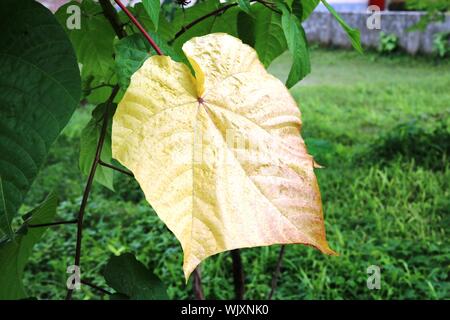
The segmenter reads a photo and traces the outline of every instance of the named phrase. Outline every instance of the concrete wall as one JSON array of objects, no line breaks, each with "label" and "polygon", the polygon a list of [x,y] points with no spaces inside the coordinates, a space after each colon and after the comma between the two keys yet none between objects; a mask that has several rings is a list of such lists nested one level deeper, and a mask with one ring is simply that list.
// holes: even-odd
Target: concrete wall
[{"label": "concrete wall", "polygon": [[[361,40],[364,48],[374,48],[378,47],[380,34],[382,32],[389,34],[393,33],[397,35],[399,39],[399,47],[411,54],[422,53],[432,53],[433,49],[433,35],[439,32],[450,31],[450,17],[448,14],[443,23],[436,23],[430,24],[424,32],[407,32],[407,28],[418,22],[423,13],[415,12],[392,12],[387,11],[378,13],[381,19],[381,30],[371,30],[367,28],[366,22],[371,13],[353,12],[340,12],[340,14],[347,23],[351,26],[357,28],[361,31]],[[321,12],[315,11],[308,20],[304,23],[305,31],[310,42],[341,47],[352,47],[345,32],[334,18],[327,12]]]}]

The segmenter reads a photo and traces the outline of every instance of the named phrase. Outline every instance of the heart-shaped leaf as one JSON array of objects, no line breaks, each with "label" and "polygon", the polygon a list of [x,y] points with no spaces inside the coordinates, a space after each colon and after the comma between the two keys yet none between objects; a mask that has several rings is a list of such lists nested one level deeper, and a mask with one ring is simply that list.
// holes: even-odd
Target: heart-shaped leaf
[{"label": "heart-shaped leaf", "polygon": [[326,242],[320,194],[313,168],[313,159],[307,152],[304,142],[300,135],[301,119],[296,103],[285,86],[265,70],[253,49],[232,36],[220,33],[194,38],[184,44],[183,49],[195,71],[195,79],[188,67],[165,56],[153,56],[133,75],[130,85],[113,118],[112,148],[114,157],[133,172],[148,200],[159,216],[180,241],[184,251],[184,270],[186,279],[197,265],[208,256],[231,249],[286,243],[300,243],[313,246],[328,254],[334,254]]},{"label": "heart-shaped leaf", "polygon": [[9,224],[17,211],[44,161],[51,145],[67,123],[79,102],[81,90],[79,70],[72,46],[64,31],[50,11],[40,4],[31,0],[18,1],[12,0],[3,0],[0,12],[0,25],[3,35],[0,40],[0,175],[5,203],[0,205],[0,229],[11,234]]}]

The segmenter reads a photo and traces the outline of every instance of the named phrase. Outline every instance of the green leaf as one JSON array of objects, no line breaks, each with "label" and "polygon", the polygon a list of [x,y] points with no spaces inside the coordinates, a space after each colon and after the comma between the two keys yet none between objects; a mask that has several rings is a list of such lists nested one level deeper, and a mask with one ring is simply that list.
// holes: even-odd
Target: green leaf
[{"label": "green leaf", "polygon": [[257,2],[252,9],[255,17],[254,38],[255,36],[254,47],[258,54],[260,60],[264,65],[267,68],[273,60],[287,50],[287,44],[281,24],[281,18],[280,14],[266,8]]},{"label": "green leaf", "polygon": [[251,16],[246,13],[242,11],[238,13],[237,20],[237,25],[238,37],[245,43],[253,47],[254,47],[255,43],[255,21],[254,17]]},{"label": "green leaf", "polygon": [[[92,164],[94,160],[98,141],[101,134],[103,119],[107,106],[107,104],[100,104],[93,110],[91,119],[81,133],[80,144],[80,151],[79,164],[81,172],[87,176],[90,172]],[[113,191],[114,191],[113,181],[114,173],[112,169],[99,165],[96,170],[94,180]],[[112,162],[111,137],[111,121],[113,113],[113,110],[108,110],[109,115],[107,131],[101,154],[101,160],[106,163],[111,164]]]},{"label": "green leaf", "polygon": [[51,193],[43,203],[29,213],[30,217],[22,227],[18,231],[15,240],[4,241],[0,243],[0,300],[9,299],[24,299],[28,297],[22,282],[23,272],[34,245],[38,242],[46,230],[46,227],[32,228],[28,228],[26,224],[41,224],[53,222],[54,217],[56,213],[57,200],[55,195]]},{"label": "green leaf", "polygon": [[306,36],[304,30],[296,16],[288,10],[287,6],[283,4],[278,7],[282,10],[282,26],[288,47],[293,57],[293,63],[285,85],[290,88],[306,76],[311,70],[309,52]]},{"label": "green leaf", "polygon": [[166,290],[162,282],[155,276],[153,272],[146,268],[141,262],[137,261],[133,254],[129,253],[126,253],[119,256],[112,256],[105,267],[104,274],[105,279],[108,285],[117,291],[117,293],[128,296],[131,300],[159,300],[168,299]]},{"label": "green leaf", "polygon": [[0,199],[1,201],[0,206],[1,206],[4,213],[4,217],[5,218],[0,221],[2,224],[0,229],[4,231],[10,239],[14,239],[14,233],[12,229],[11,222],[9,219],[10,215],[8,213],[8,208],[6,204],[6,198],[4,192],[3,185],[3,181],[1,175],[0,176]]},{"label": "green leaf", "polygon": [[[167,42],[172,39],[174,35],[174,29],[173,24],[168,22],[164,15],[159,14],[158,30],[155,29],[155,26],[152,20],[148,14],[142,3],[138,3],[129,9],[147,31],[151,31],[155,32],[158,31],[158,38]],[[122,10],[119,15],[125,22],[129,22],[129,19]],[[134,34],[138,33],[134,27],[128,27],[127,31],[130,34]]]},{"label": "green leaf", "polygon": [[292,13],[302,22],[306,20],[311,14],[320,2],[320,0],[288,0],[286,2],[291,9]]},{"label": "green leaf", "polygon": [[9,225],[23,201],[26,194],[45,160],[50,147],[67,123],[79,102],[81,89],[79,70],[72,45],[61,27],[50,11],[40,4],[31,0],[18,1],[3,0],[0,15],[0,27],[3,32],[0,42],[0,84],[2,88],[0,92],[0,172],[6,209],[0,205],[0,228],[6,233],[10,234]]},{"label": "green leaf", "polygon": [[360,53],[363,53],[363,49],[361,45],[360,35],[360,31],[354,28],[351,28],[339,15],[331,5],[325,0],[321,0],[322,2],[328,10],[334,17],[345,31],[349,37],[353,47]]},{"label": "green leaf", "polygon": [[250,0],[237,0],[237,1],[239,8],[249,15],[252,16]]},{"label": "green leaf", "polygon": [[[116,59],[116,71],[120,87],[124,90],[128,87],[131,76],[141,67],[145,60],[156,53],[146,39],[141,34],[135,34],[119,40],[115,45]],[[150,34],[157,44],[160,47],[164,54],[170,56],[173,60],[187,62],[174,53],[172,48],[156,34],[149,31]]]},{"label": "green leaf", "polygon": [[[302,8],[303,8],[302,12],[302,16],[301,20],[302,22],[306,20],[311,14],[320,2],[320,0],[301,0]],[[294,2],[298,2],[300,0],[294,0]]]},{"label": "green leaf", "polygon": [[[181,56],[183,55],[181,48],[184,43],[191,38],[217,32],[224,32],[237,37],[237,15],[240,9],[236,7],[227,10],[219,16],[211,16],[190,28],[174,41],[173,46],[177,54]],[[201,17],[223,6],[219,0],[211,0],[202,2],[184,10],[178,9],[175,14],[173,21],[173,28],[178,31],[196,19]]]},{"label": "green leaf", "polygon": [[158,29],[158,25],[160,12],[160,8],[161,4],[160,5],[160,0],[143,0],[142,2],[145,9],[152,21],[156,32]]},{"label": "green leaf", "polygon": [[[108,20],[103,16],[101,6],[92,0],[84,0],[81,4],[73,0],[60,8],[55,15],[65,29],[75,49],[78,61],[81,65],[81,73],[83,81],[86,87],[92,88],[105,83],[111,83],[114,76],[114,43],[115,33]],[[95,104],[103,102],[110,96],[112,89],[105,86],[104,88],[92,91],[87,97],[89,102]],[[74,28],[67,22],[72,20],[73,13],[67,11],[70,6],[78,6],[81,10],[81,14],[80,29]]]}]

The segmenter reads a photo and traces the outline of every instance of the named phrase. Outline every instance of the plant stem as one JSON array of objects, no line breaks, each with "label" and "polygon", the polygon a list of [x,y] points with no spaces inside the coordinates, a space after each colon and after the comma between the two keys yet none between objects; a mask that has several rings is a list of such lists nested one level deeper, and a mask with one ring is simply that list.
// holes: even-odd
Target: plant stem
[{"label": "plant stem", "polygon": [[[233,7],[238,6],[238,3],[232,3],[224,6],[220,8],[216,9],[211,12],[204,15],[194,20],[188,24],[184,26],[182,26],[180,30],[175,34],[174,38],[169,41],[169,44],[173,43],[175,40],[188,30],[200,22],[212,16],[216,16],[221,14]],[[257,2],[261,4],[267,8],[279,14],[281,13],[270,5],[272,3],[269,3],[263,0],[250,0],[250,2]]]},{"label": "plant stem", "polygon": [[224,12],[229,9],[238,5],[238,3],[232,3],[224,6],[213,11],[198,18],[194,20],[190,23],[186,25],[181,27],[181,28],[175,35],[173,39],[169,41],[169,44],[176,40],[179,37],[185,32],[194,26],[198,23],[212,16],[218,15]]},{"label": "plant stem", "polygon": [[80,280],[81,283],[90,287],[104,294],[110,295],[113,294],[109,291],[94,284],[88,281],[84,280]]},{"label": "plant stem", "polygon": [[74,220],[63,221],[59,221],[50,223],[36,224],[29,224],[28,227],[30,228],[34,228],[45,227],[61,225],[70,224],[75,224],[77,223],[77,219],[72,219]]},{"label": "plant stem", "polygon": [[119,172],[129,176],[131,177],[135,177],[134,176],[132,173],[128,171],[115,166],[104,162],[101,160],[99,160],[99,164],[102,166],[107,167],[111,169]]},{"label": "plant stem", "polygon": [[245,287],[245,279],[243,267],[239,248],[231,251],[232,262],[233,266],[232,268],[233,272],[233,276],[235,293],[235,299],[239,300],[243,300],[244,299]]},{"label": "plant stem", "polygon": [[[119,86],[115,86],[107,102],[107,106],[104,114],[100,136],[98,141],[94,160],[92,164],[86,185],[84,191],[83,196],[80,207],[77,220],[77,229],[76,248],[74,265],[80,266],[83,223],[84,215],[87,203],[91,190],[96,170],[99,163],[101,153],[105,139],[107,131],[108,119],[109,110],[113,102],[115,97],[119,91]],[[73,289],[68,289],[66,300],[71,300],[73,292]]]},{"label": "plant stem", "polygon": [[195,299],[199,300],[203,300],[205,299],[202,286],[201,280],[201,276],[199,267],[197,267],[193,272],[193,288]]},{"label": "plant stem", "polygon": [[280,273],[282,262],[283,257],[285,252],[285,245],[282,245],[279,253],[275,270],[272,277],[271,288],[271,290],[268,296],[268,300],[271,300],[276,289],[277,285],[278,278]]},{"label": "plant stem", "polygon": [[162,51],[160,49],[156,43],[139,22],[128,9],[120,0],[114,0],[136,26],[148,41],[158,55],[163,55]]},{"label": "plant stem", "polygon": [[120,39],[127,36],[126,32],[123,27],[118,17],[115,9],[111,3],[110,0],[101,0],[99,1],[103,11],[103,15],[107,18],[114,30],[119,39]]},{"label": "plant stem", "polygon": [[90,88],[88,88],[84,90],[85,94],[88,93],[93,92],[91,91],[95,90],[102,88],[107,87],[113,88],[114,86],[115,85],[107,84],[101,84]]}]

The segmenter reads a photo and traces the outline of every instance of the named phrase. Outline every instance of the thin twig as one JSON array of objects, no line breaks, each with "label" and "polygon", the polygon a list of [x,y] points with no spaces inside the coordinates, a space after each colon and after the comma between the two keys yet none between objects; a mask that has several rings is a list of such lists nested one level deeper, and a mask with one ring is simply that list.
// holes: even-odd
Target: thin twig
[{"label": "thin twig", "polygon": [[109,291],[94,284],[88,281],[84,280],[80,280],[81,283],[90,287],[104,294],[111,295],[112,295],[112,292]]},{"label": "thin twig", "polygon": [[72,219],[74,220],[62,221],[58,221],[50,223],[36,224],[28,224],[29,229],[30,228],[34,228],[45,227],[62,225],[71,224],[75,224],[77,223],[77,219]]},{"label": "thin twig", "polygon": [[282,245],[280,249],[279,253],[275,270],[272,277],[271,288],[271,290],[268,296],[268,300],[271,300],[276,289],[277,285],[278,278],[280,273],[282,262],[285,251],[285,245]]},{"label": "thin twig", "polygon": [[128,171],[115,166],[107,163],[101,160],[99,160],[99,164],[102,166],[107,167],[111,169],[119,172],[129,176],[131,177],[135,177],[134,176],[132,173]]},{"label": "thin twig", "polygon": [[270,10],[276,13],[281,14],[281,11],[278,10],[274,8],[273,3],[271,3],[261,0],[257,0],[255,1],[261,4]]},{"label": "thin twig", "polygon": [[198,23],[212,16],[218,15],[225,12],[227,10],[238,5],[238,3],[232,3],[226,5],[200,17],[194,20],[190,23],[186,25],[181,27],[181,28],[175,35],[173,39],[169,41],[169,44],[176,40],[179,37],[185,32],[194,26]]},{"label": "thin twig", "polygon": [[[80,267],[81,249],[82,240],[83,222],[85,210],[90,193],[96,170],[99,163],[101,153],[105,139],[107,131],[108,120],[109,116],[109,110],[113,102],[115,97],[119,91],[119,86],[115,86],[107,102],[107,106],[104,114],[102,126],[100,136],[98,141],[94,160],[92,164],[87,182],[84,191],[83,196],[80,207],[77,220],[77,230],[76,245],[75,258],[74,265]],[[66,300],[72,299],[73,289],[68,289]]]},{"label": "thin twig", "polygon": [[193,287],[194,295],[196,300],[203,300],[205,299],[202,286],[201,280],[201,276],[200,271],[198,266],[193,272]]},{"label": "thin twig", "polygon": [[102,84],[89,88],[87,88],[83,90],[85,94],[89,94],[93,91],[99,89],[107,87],[112,88],[114,87],[114,85],[106,84]]},{"label": "thin twig", "polygon": [[233,272],[233,276],[235,293],[235,299],[239,300],[243,300],[244,299],[245,287],[245,281],[244,272],[239,248],[231,251],[232,262],[233,266],[232,268]]},{"label": "thin twig", "polygon": [[156,43],[139,22],[128,9],[120,0],[114,0],[136,26],[148,41],[158,55],[163,55],[162,51],[160,49]]},{"label": "thin twig", "polygon": [[[181,28],[169,42],[169,44],[173,43],[179,37],[188,30],[197,24],[208,18],[212,16],[217,16],[223,13],[229,9],[233,7],[238,6],[238,3],[232,3],[224,6],[220,8],[214,10],[194,20],[188,24],[184,26],[181,27]],[[249,2],[257,2],[261,4],[267,8],[279,14],[281,13],[281,12],[273,8],[270,3],[263,0],[252,0]]]}]

